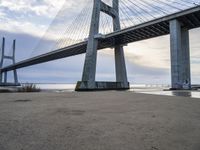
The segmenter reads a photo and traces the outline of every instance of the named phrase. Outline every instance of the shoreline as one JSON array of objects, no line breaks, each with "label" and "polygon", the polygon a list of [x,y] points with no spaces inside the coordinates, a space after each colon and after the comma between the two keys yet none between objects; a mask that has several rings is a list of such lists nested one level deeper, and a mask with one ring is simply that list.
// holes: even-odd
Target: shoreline
[{"label": "shoreline", "polygon": [[[137,88],[132,88],[128,90],[123,91],[126,92],[128,92],[139,93],[152,95],[169,96],[187,97],[196,98],[200,98],[200,90],[168,90],[159,88],[151,87],[143,88],[145,87],[141,87]],[[74,89],[70,88],[68,89],[40,89],[41,91],[39,93],[62,93],[77,92]],[[39,92],[21,92],[15,87],[6,87],[4,88],[0,87],[0,93],[37,93]],[[104,91],[92,91],[95,92],[106,92]],[[112,90],[110,91],[114,91],[116,90]],[[119,92],[121,91],[117,91],[115,92]]]}]

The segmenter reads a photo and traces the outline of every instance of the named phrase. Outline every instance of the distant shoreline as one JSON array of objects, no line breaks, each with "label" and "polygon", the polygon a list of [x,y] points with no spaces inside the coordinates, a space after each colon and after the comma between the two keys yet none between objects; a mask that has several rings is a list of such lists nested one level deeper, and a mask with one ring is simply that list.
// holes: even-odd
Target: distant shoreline
[{"label": "distant shoreline", "polygon": [[[158,95],[177,96],[187,97],[200,98],[200,92],[199,90],[189,91],[171,91],[166,89],[169,89],[169,86],[165,85],[146,85],[142,84],[140,85],[131,85],[131,86],[130,90],[127,90],[127,92],[140,93],[145,94]],[[40,90],[40,93],[68,93],[75,92],[75,84],[66,84],[62,83],[62,84],[57,83],[47,84],[49,83],[42,84],[44,83],[42,83],[35,84],[37,88],[41,89]],[[28,93],[26,92],[19,92],[18,87],[3,87],[5,88],[0,87],[0,93]],[[31,93],[30,91],[29,93]],[[34,93],[36,93],[35,91]]]}]

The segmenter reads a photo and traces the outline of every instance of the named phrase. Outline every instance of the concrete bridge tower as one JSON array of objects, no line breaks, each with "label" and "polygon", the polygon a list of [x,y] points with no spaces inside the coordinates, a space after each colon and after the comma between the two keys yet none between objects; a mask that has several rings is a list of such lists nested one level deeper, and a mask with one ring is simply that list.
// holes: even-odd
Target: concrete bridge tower
[{"label": "concrete bridge tower", "polygon": [[12,50],[12,54],[11,56],[5,55],[5,39],[4,37],[2,41],[1,52],[0,68],[0,86],[18,86],[20,85],[18,81],[18,78],[16,69],[13,70],[14,79],[14,83],[9,83],[7,79],[7,71],[3,72],[1,70],[3,66],[4,61],[7,59],[7,60],[11,60],[14,65],[15,63],[15,56],[16,44],[16,40],[13,40]]},{"label": "concrete bridge tower", "polygon": [[96,90],[107,90],[118,89],[120,90],[125,89],[129,89],[129,84],[127,80],[126,66],[125,63],[123,46],[122,45],[118,45],[118,43],[115,43],[115,58],[116,78],[116,82],[97,82],[95,81],[96,69],[97,53],[98,45],[98,40],[99,30],[100,12],[103,12],[107,14],[113,18],[113,29],[114,31],[119,30],[121,29],[120,25],[119,10],[119,0],[113,0],[112,2],[112,6],[110,6],[100,0],[94,0],[94,2],[92,18],[90,29],[89,37],[87,47],[85,62],[83,71],[82,80],[77,83],[76,89],[77,91]]}]

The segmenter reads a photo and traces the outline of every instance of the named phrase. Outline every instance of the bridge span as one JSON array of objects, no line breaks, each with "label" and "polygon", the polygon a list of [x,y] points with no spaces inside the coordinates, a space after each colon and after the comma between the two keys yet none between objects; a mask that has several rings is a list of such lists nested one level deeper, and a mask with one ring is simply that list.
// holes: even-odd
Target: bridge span
[{"label": "bridge span", "polygon": [[[92,47],[92,52],[95,51],[95,47],[92,42],[97,41],[97,51],[106,48],[115,48],[119,45],[121,47],[126,44],[143,40],[157,37],[165,35],[170,34],[171,63],[172,83],[172,88],[177,89],[183,89],[183,84],[188,83],[188,88],[191,88],[190,70],[189,39],[189,35],[188,31],[192,29],[200,27],[200,5],[192,8],[166,16],[147,22],[121,30],[120,27],[110,34],[102,35],[98,34],[98,32],[91,32],[97,27],[91,27],[90,38],[86,41],[57,50],[44,54],[25,60],[15,63],[12,65],[1,68],[1,74],[14,70],[29,66],[43,63],[59,59],[86,53],[91,53],[88,47]],[[78,83],[78,85],[81,90],[106,89],[120,88],[125,89],[129,88],[128,84],[124,85],[125,81],[127,84],[126,77],[126,73],[123,76],[123,72],[127,70],[123,68],[126,66],[121,66],[117,69],[116,65],[116,69],[119,75],[121,71],[121,76],[119,80],[115,83],[99,83],[95,82],[95,73],[89,73],[85,79],[83,76],[83,81]],[[89,60],[89,56],[88,59],[86,54],[86,61],[85,66],[87,63],[87,61],[96,64],[96,60]],[[122,60],[124,58],[123,54],[119,54]],[[94,5],[94,9],[98,9]],[[123,60],[120,64],[124,64]],[[89,67],[86,65],[85,69]],[[92,21],[95,21],[94,17]],[[95,66],[92,72],[94,72]],[[100,13],[98,12],[92,12],[95,13]],[[90,83],[90,78],[92,78]],[[92,57],[96,57],[96,55]]]}]

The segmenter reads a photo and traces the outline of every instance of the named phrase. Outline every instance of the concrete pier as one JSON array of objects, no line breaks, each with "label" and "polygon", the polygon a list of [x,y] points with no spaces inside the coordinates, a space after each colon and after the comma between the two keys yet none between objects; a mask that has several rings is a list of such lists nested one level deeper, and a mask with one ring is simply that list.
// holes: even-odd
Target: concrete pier
[{"label": "concrete pier", "polygon": [[94,0],[94,4],[93,9],[92,18],[90,30],[90,33],[87,46],[85,61],[82,78],[82,81],[87,82],[87,84],[83,84],[80,88],[84,88],[84,85],[88,85],[85,88],[89,88],[91,89],[95,88],[95,81],[96,69],[97,53],[98,39],[97,39],[93,37],[99,33],[99,29],[100,11],[100,1],[98,0]]},{"label": "concrete pier", "polygon": [[[124,52],[123,46],[119,45],[116,45],[115,48],[115,61],[116,77],[116,81],[121,83],[122,87],[125,88],[129,88],[129,83],[128,83],[126,67],[125,61]],[[115,10],[116,14],[116,15],[113,19],[113,29],[114,31],[121,30],[119,14],[119,0],[113,0],[113,9]]]},{"label": "concrete pier", "polygon": [[96,71],[96,62],[97,56],[98,42],[98,38],[95,38],[99,33],[100,12],[103,12],[107,14],[113,18],[113,30],[116,31],[122,29],[120,28],[119,11],[119,1],[117,0],[113,0],[113,7],[109,6],[100,0],[94,0],[94,2],[92,18],[90,30],[89,41],[88,39],[86,54],[84,68],[83,70],[82,81],[77,82],[76,91],[98,90],[116,90],[129,89],[129,84],[127,80],[126,66],[125,63],[123,46],[122,46],[117,43],[115,43],[115,57],[116,77],[116,81],[115,83],[111,82],[97,82],[95,81]]},{"label": "concrete pier", "polygon": [[190,65],[190,61],[189,42],[189,33],[188,29],[181,26],[181,22],[180,22],[177,20],[174,20],[170,21],[170,40],[171,58],[171,75],[172,85],[172,89],[191,89],[191,84]]}]

